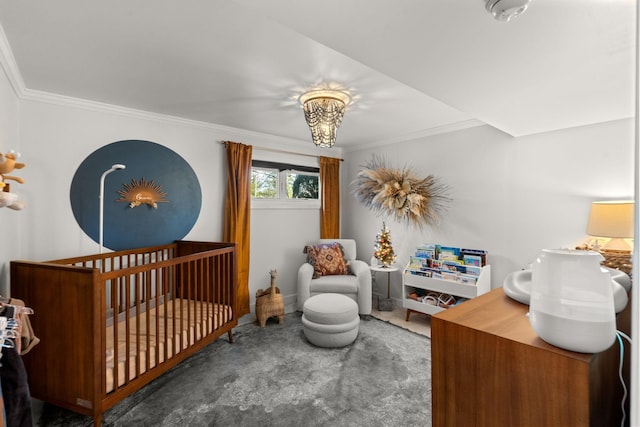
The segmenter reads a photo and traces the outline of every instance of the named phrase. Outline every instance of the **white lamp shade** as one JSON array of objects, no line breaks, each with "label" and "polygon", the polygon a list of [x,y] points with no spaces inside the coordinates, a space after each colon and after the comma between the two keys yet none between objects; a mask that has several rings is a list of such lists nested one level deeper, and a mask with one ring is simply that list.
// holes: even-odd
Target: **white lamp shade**
[{"label": "white lamp shade", "polygon": [[592,236],[612,238],[633,238],[634,230],[634,201],[599,201],[592,203],[587,228],[587,234]]}]

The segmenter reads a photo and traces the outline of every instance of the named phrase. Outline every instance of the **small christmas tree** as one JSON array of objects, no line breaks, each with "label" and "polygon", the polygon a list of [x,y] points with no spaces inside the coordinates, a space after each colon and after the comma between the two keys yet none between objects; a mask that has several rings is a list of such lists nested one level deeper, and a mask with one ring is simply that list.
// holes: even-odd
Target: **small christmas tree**
[{"label": "small christmas tree", "polygon": [[395,262],[396,258],[391,242],[390,232],[383,221],[383,226],[381,231],[377,234],[375,247],[374,257],[380,261],[384,267],[388,267]]}]

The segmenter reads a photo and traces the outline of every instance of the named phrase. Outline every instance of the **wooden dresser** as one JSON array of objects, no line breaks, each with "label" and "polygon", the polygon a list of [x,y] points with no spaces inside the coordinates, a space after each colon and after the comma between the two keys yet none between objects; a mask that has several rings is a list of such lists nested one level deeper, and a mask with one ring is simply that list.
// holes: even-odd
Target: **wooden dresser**
[{"label": "wooden dresser", "polygon": [[[500,288],[433,316],[431,321],[432,379],[432,412],[434,427],[451,426],[528,426],[562,427],[579,426],[619,426],[622,418],[621,403],[623,390],[618,377],[619,355],[618,340],[606,351],[596,354],[575,353],[552,346],[538,338],[527,317],[528,307],[509,298]],[[623,312],[618,319],[618,329],[628,331],[628,316]],[[625,341],[625,355],[630,351],[630,346]]]}]

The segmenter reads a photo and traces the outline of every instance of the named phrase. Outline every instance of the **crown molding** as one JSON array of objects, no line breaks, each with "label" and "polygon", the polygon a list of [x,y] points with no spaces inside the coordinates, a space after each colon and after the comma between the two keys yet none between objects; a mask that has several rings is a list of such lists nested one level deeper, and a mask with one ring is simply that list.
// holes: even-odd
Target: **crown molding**
[{"label": "crown molding", "polygon": [[[266,146],[281,147],[286,146],[290,150],[305,154],[315,154],[318,149],[308,148],[309,141],[291,138],[205,122],[156,113],[94,101],[24,88],[20,97],[23,100],[51,104],[66,107],[117,115],[129,118],[202,129],[214,132],[220,136],[221,140],[239,139],[249,144],[257,144]],[[341,156],[342,150],[337,149],[336,154]]]},{"label": "crown molding", "polygon": [[[283,143],[289,145],[290,149],[304,153],[315,153],[315,150],[309,150],[305,149],[309,141],[290,138],[236,128],[156,113],[63,95],[26,88],[24,81],[5,34],[1,25],[0,27],[0,65],[3,69],[17,97],[21,100],[39,102],[104,113],[108,113],[126,117],[211,130],[224,135],[223,138],[233,137],[270,146],[282,146]],[[337,148],[335,154],[339,156],[344,152],[356,151],[394,144],[473,127],[485,125],[482,121],[473,119],[427,129],[416,133],[402,135],[389,139],[359,144],[353,146]]]},{"label": "crown molding", "polygon": [[[257,148],[277,148],[290,150],[290,152],[305,155],[319,156],[323,154],[327,154],[327,150],[310,147],[309,141],[291,138],[221,125],[212,123],[193,120],[141,110],[61,95],[28,89],[24,89],[21,100],[59,105],[64,107],[117,115],[125,117],[193,128],[198,128],[213,132],[220,138],[218,142],[231,139],[238,139]],[[332,149],[331,154],[338,156],[342,155],[343,149]]]},{"label": "crown molding", "polygon": [[231,134],[235,136],[245,137],[251,140],[272,140],[281,142],[286,141],[290,143],[298,144],[308,142],[295,139],[226,126],[168,115],[105,103],[78,98],[25,88],[20,99],[27,101],[39,102],[86,110],[123,116],[129,118],[152,121],[205,129],[215,131],[226,135]]},{"label": "crown molding", "polygon": [[487,125],[488,124],[476,119],[471,119],[445,125],[429,128],[413,133],[400,135],[396,137],[372,142],[353,145],[345,148],[344,151],[349,152],[357,151],[390,145],[424,138],[436,135],[449,133],[470,128]]},{"label": "crown molding", "polygon": [[13,53],[2,26],[0,24],[0,65],[7,77],[15,94],[20,100],[46,103],[104,113],[108,113],[126,117],[205,129],[221,134],[223,139],[237,138],[268,143],[279,144],[285,143],[293,147],[307,144],[309,142],[300,140],[220,125],[151,112],[78,98],[30,89],[26,87]]},{"label": "crown molding", "polygon": [[20,72],[16,61],[9,44],[2,26],[0,26],[0,65],[4,71],[17,97],[21,98],[23,96],[25,89],[25,85]]}]

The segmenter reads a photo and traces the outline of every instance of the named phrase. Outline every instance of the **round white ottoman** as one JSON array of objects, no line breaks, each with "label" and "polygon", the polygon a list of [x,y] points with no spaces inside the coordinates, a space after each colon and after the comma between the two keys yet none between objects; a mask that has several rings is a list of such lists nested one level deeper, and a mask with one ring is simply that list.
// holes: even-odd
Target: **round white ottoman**
[{"label": "round white ottoman", "polygon": [[302,323],[305,336],[312,344],[322,347],[342,347],[352,343],[357,338],[360,319],[358,313],[358,307],[356,302],[347,296],[339,294],[327,293],[314,296],[305,301],[303,308]]}]

